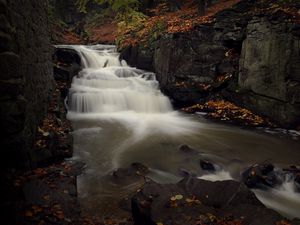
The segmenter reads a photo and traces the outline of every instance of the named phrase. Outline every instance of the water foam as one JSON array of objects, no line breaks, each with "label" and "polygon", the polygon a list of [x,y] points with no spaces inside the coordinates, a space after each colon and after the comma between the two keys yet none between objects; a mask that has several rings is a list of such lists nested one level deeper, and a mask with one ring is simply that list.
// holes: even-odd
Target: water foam
[{"label": "water foam", "polygon": [[219,170],[221,171],[218,171],[214,173],[206,174],[199,177],[197,178],[210,181],[220,181],[229,180],[233,180],[233,179],[229,172],[224,170]]},{"label": "water foam", "polygon": [[262,190],[253,190],[258,198],[264,205],[277,211],[289,218],[291,219],[295,218],[299,218],[300,206],[300,193],[296,192],[295,188],[295,184],[293,180],[287,180],[280,186],[266,191]]}]

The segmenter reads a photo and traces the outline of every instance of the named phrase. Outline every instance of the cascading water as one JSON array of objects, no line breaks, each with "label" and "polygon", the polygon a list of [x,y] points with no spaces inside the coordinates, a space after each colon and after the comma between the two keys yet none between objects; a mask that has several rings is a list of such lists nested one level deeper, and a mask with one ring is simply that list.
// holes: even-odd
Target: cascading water
[{"label": "cascading water", "polygon": [[82,46],[73,47],[80,53],[85,69],[80,72],[79,76],[74,78],[70,92],[70,111],[76,113],[89,113],[112,114],[122,112],[151,113],[163,113],[170,112],[172,108],[168,98],[161,94],[158,89],[158,85],[154,74],[126,66],[125,61],[120,62],[116,53],[109,49],[99,51]]},{"label": "cascading water", "polygon": [[132,133],[131,137],[119,143],[118,147],[114,148],[111,162],[111,166],[103,168],[106,172],[119,167],[119,157],[128,147],[141,139],[154,133],[162,133],[166,135],[172,135],[185,134],[193,132],[197,126],[195,122],[182,118],[180,119],[178,113],[173,111],[169,99],[160,92],[155,74],[127,66],[126,61],[120,61],[118,57],[119,55],[113,46],[101,45],[87,47],[85,46],[71,46],[80,54],[84,68],[77,77],[74,77],[70,91],[69,100],[69,109],[68,118],[72,120],[84,119],[88,120],[111,121],[117,122],[125,126],[126,130]]},{"label": "cascading water", "polygon": [[[87,168],[84,175],[78,178],[79,196],[82,200],[82,204],[90,211],[98,209],[103,214],[108,214],[116,211],[116,206],[111,205],[112,199],[118,198],[127,191],[132,191],[130,186],[120,187],[110,183],[103,177],[114,169],[127,166],[134,162],[140,162],[150,167],[150,177],[161,183],[176,182],[181,179],[180,171],[183,169],[191,172],[200,178],[211,180],[239,179],[239,172],[248,165],[262,160],[269,159],[274,163],[281,165],[297,164],[300,155],[298,142],[277,138],[252,131],[249,131],[235,127],[211,123],[202,118],[190,116],[185,116],[173,110],[169,99],[161,93],[154,73],[147,72],[136,68],[129,67],[125,61],[120,61],[114,46],[97,45],[95,46],[61,46],[76,50],[81,57],[82,64],[84,68],[73,80],[69,94],[68,103],[69,109],[68,118],[72,120],[74,128],[74,147],[75,155],[86,162]],[[215,174],[203,174],[199,166],[199,159],[209,159],[222,166]],[[292,204],[291,214],[286,213],[289,209],[289,204],[284,205],[285,210],[278,210],[291,217],[297,216],[294,211],[300,210],[300,201],[296,200]],[[201,151],[184,154],[178,151],[178,145],[187,144]],[[265,201],[267,205],[270,200],[267,195],[277,192],[275,190],[268,192],[256,192],[258,196]],[[280,193],[291,193],[300,199],[300,195],[291,189],[279,189]],[[290,194],[281,194],[287,199],[289,199]]]}]

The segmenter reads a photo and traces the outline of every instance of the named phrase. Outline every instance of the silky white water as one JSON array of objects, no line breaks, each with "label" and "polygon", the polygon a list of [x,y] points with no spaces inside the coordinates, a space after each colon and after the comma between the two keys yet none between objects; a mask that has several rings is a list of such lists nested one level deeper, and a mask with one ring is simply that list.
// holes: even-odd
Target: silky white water
[{"label": "silky white water", "polygon": [[70,93],[70,112],[79,113],[89,113],[94,115],[98,113],[109,118],[108,114],[113,115],[117,113],[124,112],[144,113],[148,114],[155,113],[167,113],[173,111],[169,99],[162,94],[158,88],[158,83],[155,78],[154,74],[126,66],[125,62],[121,63],[118,58],[117,54],[108,50],[99,51],[82,46],[73,46],[81,54],[85,69],[80,72],[78,77],[74,77]]},{"label": "silky white water", "polygon": [[[113,202],[126,192],[133,191],[134,184],[120,186],[109,183],[103,177],[116,168],[127,167],[134,162],[140,162],[150,167],[150,176],[153,180],[163,183],[177,182],[182,178],[181,169],[187,170],[201,179],[213,180],[239,179],[239,172],[252,163],[260,162],[268,159],[275,164],[281,165],[298,164],[300,157],[300,146],[299,142],[274,137],[256,132],[210,122],[199,116],[186,116],[173,110],[170,100],[161,93],[155,74],[128,66],[125,61],[120,61],[114,46],[95,45],[97,46],[60,46],[75,49],[80,55],[84,69],[73,80],[68,99],[68,118],[72,120],[74,128],[74,154],[87,164],[87,168],[82,176],[78,178],[79,197],[87,211],[112,213],[117,209]],[[279,189],[267,192],[256,192],[259,198],[263,200],[267,206],[274,205],[270,200],[274,197],[278,201],[273,208],[292,218],[298,216],[296,212],[300,209],[300,198],[293,189]],[[199,165],[199,159],[205,159],[213,161],[221,167],[215,174],[203,173]],[[187,154],[180,152],[177,147],[186,143],[199,151]],[[293,201],[288,200],[290,195],[296,196]],[[282,202],[282,196],[287,200]],[[268,198],[269,193],[273,196]]]},{"label": "silky white water", "polygon": [[68,100],[69,109],[68,118],[72,120],[96,120],[108,123],[112,121],[123,125],[128,132],[132,133],[131,137],[121,143],[114,150],[114,155],[111,161],[111,165],[103,169],[107,172],[119,166],[119,158],[122,153],[127,147],[148,136],[153,134],[176,135],[185,135],[195,132],[198,124],[192,121],[179,116],[179,114],[173,110],[169,99],[160,92],[158,83],[155,77],[155,74],[127,66],[126,61],[120,61],[114,47],[98,45],[89,47],[81,46],[70,46],[81,55],[84,68],[73,80]]}]

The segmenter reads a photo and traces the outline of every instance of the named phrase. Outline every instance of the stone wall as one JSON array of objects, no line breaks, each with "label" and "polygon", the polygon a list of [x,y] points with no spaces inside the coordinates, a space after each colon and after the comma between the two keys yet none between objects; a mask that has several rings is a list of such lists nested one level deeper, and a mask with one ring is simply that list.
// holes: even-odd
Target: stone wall
[{"label": "stone wall", "polygon": [[1,96],[0,100],[1,148],[1,166],[29,166],[31,155],[30,151],[38,125],[46,111],[51,90],[53,83],[51,55],[52,52],[48,30],[48,2],[37,0],[0,0],[0,88]]}]

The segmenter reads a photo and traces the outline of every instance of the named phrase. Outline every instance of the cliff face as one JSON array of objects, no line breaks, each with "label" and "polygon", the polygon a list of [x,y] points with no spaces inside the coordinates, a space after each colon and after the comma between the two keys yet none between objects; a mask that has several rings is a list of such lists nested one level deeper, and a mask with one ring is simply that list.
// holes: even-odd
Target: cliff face
[{"label": "cliff face", "polygon": [[291,124],[300,120],[300,30],[300,26],[283,21],[271,20],[264,18],[255,17],[249,23],[247,27],[247,36],[243,44],[240,60],[238,83],[241,91],[246,93],[242,95],[241,102],[244,104],[257,111],[264,113],[275,120],[285,122]]},{"label": "cliff face", "polygon": [[45,112],[53,83],[51,56],[52,52],[48,30],[48,2],[38,0],[26,1],[16,0],[12,1],[0,0],[0,7],[1,20],[0,27],[0,89],[1,95],[0,104],[1,144],[2,158],[1,166],[18,166],[28,164],[30,160],[30,150],[37,127]]},{"label": "cliff face", "polygon": [[160,82],[162,90],[176,102],[181,105],[193,104],[205,101],[212,97],[221,97],[234,102],[259,114],[270,118],[284,126],[296,126],[300,124],[300,101],[299,97],[300,89],[300,57],[299,50],[300,26],[292,20],[291,16],[280,10],[270,13],[255,13],[255,1],[242,1],[231,8],[223,10],[215,15],[215,20],[212,24],[201,25],[186,33],[164,35],[150,47],[143,48],[142,46],[129,47],[122,51],[121,57],[127,59],[130,64],[143,68],[153,70],[157,73],[157,77]]}]

